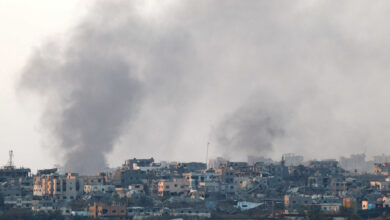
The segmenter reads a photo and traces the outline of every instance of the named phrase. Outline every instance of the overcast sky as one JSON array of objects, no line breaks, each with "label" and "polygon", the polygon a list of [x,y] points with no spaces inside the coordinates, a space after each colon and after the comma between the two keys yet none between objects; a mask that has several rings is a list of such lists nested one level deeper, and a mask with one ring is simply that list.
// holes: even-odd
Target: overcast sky
[{"label": "overcast sky", "polygon": [[[367,2],[363,1],[165,1],[108,1],[44,0],[34,1],[0,0],[0,87],[0,162],[7,163],[9,148],[14,150],[16,164],[36,168],[50,167],[54,164],[72,164],[85,158],[87,152],[112,166],[119,166],[126,158],[151,156],[163,160],[205,160],[207,142],[211,142],[210,156],[222,155],[235,160],[244,160],[249,155],[263,155],[278,159],[282,153],[297,153],[309,158],[326,158],[365,152],[370,156],[387,152],[390,139],[389,38],[390,3],[386,1]],[[87,161],[92,166],[102,166]]]}]

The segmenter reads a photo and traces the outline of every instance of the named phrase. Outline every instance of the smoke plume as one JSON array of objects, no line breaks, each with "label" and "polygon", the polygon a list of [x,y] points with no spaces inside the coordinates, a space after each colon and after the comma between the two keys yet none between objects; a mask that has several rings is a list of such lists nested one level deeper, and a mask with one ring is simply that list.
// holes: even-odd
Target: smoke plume
[{"label": "smoke plume", "polygon": [[266,101],[269,97],[257,98],[251,98],[250,102],[242,106],[232,113],[228,115],[221,121],[216,129],[215,140],[221,148],[221,152],[226,158],[230,158],[233,154],[236,157],[244,158],[250,155],[268,155],[273,149],[274,143],[277,139],[282,138],[285,132],[285,125],[288,118],[286,117],[288,113],[283,110],[282,108],[271,101]]},{"label": "smoke plume", "polygon": [[213,156],[228,154],[233,159],[245,159],[247,155],[259,154],[280,158],[280,153],[297,152],[308,158],[336,157],[344,153],[361,152],[368,147],[374,152],[383,152],[390,141],[388,112],[390,112],[388,83],[390,79],[388,57],[390,32],[387,27],[390,5],[385,1],[371,2],[293,1],[179,1],[109,0],[97,1],[86,17],[74,28],[65,33],[63,37],[44,44],[41,48],[36,50],[22,72],[21,87],[37,93],[42,97],[45,111],[41,117],[55,152],[62,152],[67,169],[82,172],[94,172],[104,167],[107,163],[119,165],[121,161],[130,157],[154,157],[164,160],[203,160],[210,132],[214,136],[210,151]]}]

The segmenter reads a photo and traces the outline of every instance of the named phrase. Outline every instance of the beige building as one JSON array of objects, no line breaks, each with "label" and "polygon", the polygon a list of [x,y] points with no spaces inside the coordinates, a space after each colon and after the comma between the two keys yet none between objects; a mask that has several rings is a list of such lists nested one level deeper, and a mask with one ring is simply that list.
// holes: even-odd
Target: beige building
[{"label": "beige building", "polygon": [[375,189],[381,191],[390,191],[390,182],[386,181],[385,182],[381,181],[370,181],[370,186]]},{"label": "beige building", "polygon": [[185,179],[186,178],[171,178],[173,179],[165,180],[160,180],[158,183],[158,195],[162,197],[165,196],[173,196],[184,195],[188,193],[190,189],[190,185],[189,184]]},{"label": "beige building", "polygon": [[52,197],[61,200],[69,200],[76,199],[82,195],[84,187],[83,181],[77,174],[73,173],[68,173],[65,175],[51,174],[47,174],[35,177],[34,181],[33,192],[33,196]]},{"label": "beige building", "polygon": [[96,202],[91,206],[89,208],[89,213],[90,217],[99,219],[101,218],[106,219],[104,218],[117,219],[126,219],[126,213],[127,215],[126,207],[122,205],[118,204],[112,204],[96,203]]}]

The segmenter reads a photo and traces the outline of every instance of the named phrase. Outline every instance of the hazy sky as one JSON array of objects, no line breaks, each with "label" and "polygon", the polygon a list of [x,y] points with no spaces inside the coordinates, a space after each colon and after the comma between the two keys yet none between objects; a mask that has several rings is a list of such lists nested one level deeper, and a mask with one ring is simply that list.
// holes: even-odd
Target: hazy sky
[{"label": "hazy sky", "polygon": [[1,87],[0,104],[1,161],[6,164],[9,148],[14,150],[17,164],[34,168],[50,167],[55,163],[75,164],[72,158],[79,153],[85,158],[85,153],[94,150],[105,154],[93,154],[95,158],[106,157],[110,166],[116,166],[129,157],[153,157],[164,160],[204,160],[207,141],[211,142],[210,155],[221,155],[242,161],[249,155],[263,155],[278,159],[282,153],[294,152],[309,158],[324,158],[365,152],[370,156],[387,152],[390,139],[389,38],[388,21],[390,17],[390,4],[386,1],[367,2],[361,1],[163,1],[42,1],[26,2],[11,0],[0,3],[0,57],[1,61],[0,72]]},{"label": "hazy sky", "polygon": [[78,19],[84,15],[90,1],[66,0],[68,1],[56,0],[44,0],[34,1],[12,0],[0,0],[0,25],[1,29],[0,40],[0,58],[1,62],[0,69],[0,132],[1,136],[0,141],[1,150],[0,155],[0,160],[2,165],[6,163],[8,159],[8,150],[13,149],[14,151],[16,164],[34,168],[51,167],[56,161],[50,157],[50,153],[42,148],[40,143],[42,138],[39,129],[39,119],[42,109],[37,101],[36,97],[27,97],[18,95],[16,89],[21,69],[26,62],[34,49],[40,46],[48,39],[62,34],[75,23]]}]

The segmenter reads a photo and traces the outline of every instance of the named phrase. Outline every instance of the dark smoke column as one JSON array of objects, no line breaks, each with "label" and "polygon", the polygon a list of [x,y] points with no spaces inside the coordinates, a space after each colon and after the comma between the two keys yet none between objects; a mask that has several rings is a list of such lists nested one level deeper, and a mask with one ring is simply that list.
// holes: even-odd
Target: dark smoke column
[{"label": "dark smoke column", "polygon": [[228,157],[232,155],[239,157],[243,160],[250,156],[266,156],[274,150],[274,143],[278,138],[283,138],[286,132],[285,128],[287,120],[289,114],[285,107],[271,99],[260,96],[261,97],[252,98],[249,102],[245,103],[231,114],[226,116],[220,123],[214,132],[216,142],[219,152]]},{"label": "dark smoke column", "polygon": [[106,168],[106,160],[105,155],[111,152],[115,143],[122,133],[123,128],[136,113],[141,90],[139,81],[132,76],[130,66],[123,59],[121,54],[115,51],[108,51],[99,35],[94,37],[93,32],[79,31],[66,48],[61,50],[57,46],[49,45],[34,54],[23,72],[21,80],[21,87],[40,94],[46,105],[46,110],[42,117],[43,123],[54,143],[56,153],[65,153],[65,171],[69,171],[90,174]]}]

